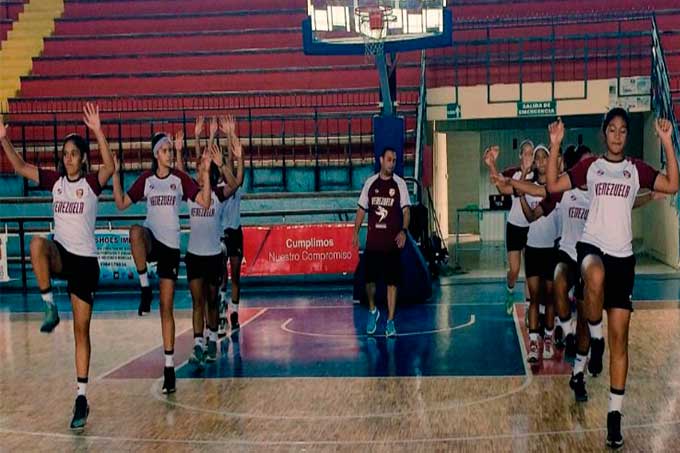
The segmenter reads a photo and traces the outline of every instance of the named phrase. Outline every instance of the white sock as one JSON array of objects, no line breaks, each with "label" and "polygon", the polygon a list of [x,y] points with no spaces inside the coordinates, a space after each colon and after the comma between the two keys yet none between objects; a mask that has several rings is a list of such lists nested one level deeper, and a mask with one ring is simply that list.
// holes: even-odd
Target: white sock
[{"label": "white sock", "polygon": [[239,304],[232,301],[230,304],[230,307],[231,311],[238,313]]},{"label": "white sock", "polygon": [[55,304],[52,291],[51,290],[49,291],[41,294],[41,296],[42,300],[47,304],[51,305],[55,305]]},{"label": "white sock", "polygon": [[200,346],[202,349],[204,346],[204,340],[202,336],[200,336],[194,338],[194,345],[196,346]]},{"label": "white sock", "polygon": [[542,315],[546,314],[545,313],[545,305],[541,304],[539,304],[539,313]]},{"label": "white sock", "polygon": [[529,333],[529,337],[530,341],[536,341],[536,343],[539,339],[539,333]]},{"label": "white sock", "polygon": [[[87,378],[78,378],[77,385],[77,396],[84,395],[82,396],[86,395],[87,383]],[[80,382],[83,381],[85,382]]]},{"label": "white sock", "polygon": [[377,307],[371,310],[368,311],[372,314],[375,314],[377,311]]},{"label": "white sock", "polygon": [[139,273],[139,279],[141,287],[149,287],[149,285],[148,272],[146,271]]},{"label": "white sock", "polygon": [[616,390],[611,387],[609,395],[608,412],[616,411],[621,412],[622,410],[622,406],[624,394],[624,390]]},{"label": "white sock", "polygon": [[557,325],[561,328],[563,332],[565,337],[570,334],[573,334],[573,325],[571,321],[571,317],[570,316],[567,320],[563,321],[557,315],[556,320]]},{"label": "white sock", "polygon": [[588,320],[588,325],[591,338],[592,339],[603,339],[602,321],[600,320],[601,321],[594,325],[589,322]]},{"label": "white sock", "polygon": [[549,331],[546,327],[544,330],[544,337],[551,337],[552,339],[554,332],[554,328],[550,330]]},{"label": "white sock", "polygon": [[217,342],[218,340],[218,332],[216,331],[209,330],[208,333],[208,337],[210,342]]},{"label": "white sock", "polygon": [[587,361],[587,359],[588,355],[582,355],[578,353],[577,353],[574,364],[573,373],[575,375],[579,373],[584,373]]},{"label": "white sock", "polygon": [[506,286],[506,291],[511,294],[514,293],[514,287]]},{"label": "white sock", "polygon": [[165,367],[174,367],[174,351],[169,353],[167,352],[165,352]]}]

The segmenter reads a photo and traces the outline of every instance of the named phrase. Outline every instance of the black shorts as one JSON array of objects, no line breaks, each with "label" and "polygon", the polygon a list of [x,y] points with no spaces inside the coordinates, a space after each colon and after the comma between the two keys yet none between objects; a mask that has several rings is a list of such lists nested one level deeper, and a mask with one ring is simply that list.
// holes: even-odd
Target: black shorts
[{"label": "black shorts", "polygon": [[178,277],[178,273],[180,258],[180,249],[171,248],[157,240],[151,231],[147,228],[151,238],[152,244],[151,249],[148,253],[146,258],[147,262],[157,262],[157,273],[159,278],[164,279],[168,279],[176,281]]},{"label": "black shorts", "polygon": [[401,280],[401,250],[397,249],[389,252],[373,251],[365,250],[364,255],[365,283],[376,283],[381,276],[386,285],[394,286],[398,286]]},{"label": "black shorts", "polygon": [[73,254],[68,251],[58,242],[54,241],[60,256],[62,267],[61,272],[54,276],[67,281],[67,292],[76,296],[92,306],[98,284],[100,271],[97,257],[86,257]]},{"label": "black shorts", "polygon": [[583,284],[580,273],[580,270],[577,262],[572,259],[571,256],[562,250],[557,250],[557,263],[564,263],[567,268],[567,281],[568,287],[570,290],[574,286],[574,297],[578,300],[583,300]]},{"label": "black shorts", "polygon": [[526,246],[525,251],[525,278],[538,277],[548,281],[553,281],[557,255],[555,247],[543,248],[537,248]]},{"label": "black shorts", "polygon": [[228,228],[224,230],[224,235],[223,239],[226,249],[228,257],[243,257],[243,232],[240,226],[236,229],[232,229]]},{"label": "black shorts", "polygon": [[633,311],[632,301],[631,301],[634,284],[635,272],[635,265],[636,261],[634,255],[627,257],[616,257],[606,254],[599,248],[591,244],[582,242],[578,242],[576,246],[578,258],[578,265],[580,270],[585,256],[592,255],[598,255],[602,261],[605,271],[604,294],[604,309],[615,308],[619,308]]},{"label": "black shorts", "polygon": [[520,227],[507,222],[506,225],[506,251],[519,251],[523,250],[526,246],[529,229],[529,227]]},{"label": "black shorts", "polygon": [[187,252],[185,256],[185,261],[187,273],[187,280],[191,281],[195,279],[202,278],[206,280],[210,284],[217,285],[221,284],[224,266],[224,257],[222,253],[210,256],[205,256],[197,255]]}]

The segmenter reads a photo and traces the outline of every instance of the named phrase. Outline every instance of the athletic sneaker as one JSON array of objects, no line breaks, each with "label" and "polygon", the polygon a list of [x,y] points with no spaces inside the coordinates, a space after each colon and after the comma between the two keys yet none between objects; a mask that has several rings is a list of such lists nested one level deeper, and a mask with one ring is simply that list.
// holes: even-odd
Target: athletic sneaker
[{"label": "athletic sneaker", "polygon": [[53,331],[55,327],[59,324],[60,320],[58,313],[58,309],[56,304],[45,303],[43,322],[39,330],[44,333],[49,333]]},{"label": "athletic sneaker", "polygon": [[373,313],[369,310],[367,322],[367,326],[366,331],[368,335],[371,335],[375,333],[377,326],[377,322],[379,318],[380,315],[378,310],[376,309]]},{"label": "athletic sneaker", "polygon": [[576,340],[575,335],[570,333],[566,336],[565,341],[565,356],[570,357],[575,357],[576,353]]},{"label": "athletic sneaker", "polygon": [[205,358],[207,362],[214,362],[216,361],[217,349],[217,343],[214,341],[208,341],[207,346],[207,353]]},{"label": "athletic sneaker", "polygon": [[571,376],[569,383],[570,388],[573,390],[575,399],[578,402],[584,402],[588,400],[588,396],[586,388],[584,373],[580,372],[575,375]]},{"label": "athletic sneaker", "polygon": [[539,352],[539,348],[538,341],[530,341],[529,347],[528,358],[529,359],[527,359],[529,363],[536,363],[538,362]]},{"label": "athletic sneaker", "polygon": [[89,413],[89,407],[85,395],[78,395],[75,401],[73,412],[73,418],[70,424],[70,429],[79,429],[83,428],[86,424]]},{"label": "athletic sneaker", "polygon": [[226,336],[227,318],[227,302],[226,293],[220,290],[219,295],[219,300],[218,311],[219,315],[218,324],[218,338],[222,338]]},{"label": "athletic sneaker", "polygon": [[618,411],[608,412],[607,419],[607,431],[606,446],[612,449],[618,449],[624,446],[624,442],[621,431],[621,422],[622,414]]},{"label": "athletic sneaker", "polygon": [[603,363],[602,363],[605,346],[605,342],[604,337],[600,339],[591,339],[590,358],[588,364],[588,370],[590,374],[594,377],[598,376],[602,371],[603,367]]},{"label": "athletic sneaker", "polygon": [[511,317],[513,310],[514,302],[513,297],[514,293],[506,290],[505,306],[506,314]]},{"label": "athletic sneaker", "polygon": [[165,394],[170,394],[176,392],[176,382],[175,371],[174,367],[164,367],[164,382],[162,388],[162,392]]},{"label": "athletic sneaker", "polygon": [[190,363],[200,368],[204,366],[206,358],[205,353],[201,345],[196,344],[193,349],[193,352],[189,359]]},{"label": "athletic sneaker", "polygon": [[232,331],[236,330],[240,328],[240,326],[238,318],[238,312],[234,311],[233,310],[230,314],[230,321],[231,329]]},{"label": "athletic sneaker", "polygon": [[553,338],[552,336],[545,336],[544,338],[543,359],[552,359],[554,355]]},{"label": "athletic sneaker", "polygon": [[386,337],[391,337],[396,336],[397,332],[395,327],[394,320],[388,320],[386,324]]},{"label": "athletic sneaker", "polygon": [[153,299],[152,289],[149,287],[142,287],[141,289],[140,300],[138,310],[138,315],[142,317],[144,313],[149,313],[151,308],[152,299]]}]

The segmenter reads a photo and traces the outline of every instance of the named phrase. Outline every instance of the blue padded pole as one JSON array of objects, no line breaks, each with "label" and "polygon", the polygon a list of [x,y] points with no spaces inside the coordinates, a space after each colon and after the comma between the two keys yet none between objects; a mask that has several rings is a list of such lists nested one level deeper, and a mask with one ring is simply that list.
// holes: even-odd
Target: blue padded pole
[{"label": "blue padded pole", "polygon": [[393,116],[393,101],[391,98],[389,86],[389,80],[387,68],[386,59],[384,52],[380,52],[375,55],[375,61],[379,76],[380,87],[383,103],[382,116]]}]

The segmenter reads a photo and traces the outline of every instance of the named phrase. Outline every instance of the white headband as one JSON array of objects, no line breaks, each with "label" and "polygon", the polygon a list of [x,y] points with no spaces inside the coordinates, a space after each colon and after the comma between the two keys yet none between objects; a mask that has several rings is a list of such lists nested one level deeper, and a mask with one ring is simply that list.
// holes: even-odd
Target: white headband
[{"label": "white headband", "polygon": [[158,152],[162,146],[166,143],[172,145],[172,141],[166,136],[164,136],[154,145],[153,150],[153,157],[157,159]]},{"label": "white headband", "polygon": [[545,146],[541,144],[539,144],[534,148],[533,155],[534,159],[536,154],[539,150],[541,150],[545,151],[548,156],[550,155],[550,150]]}]

